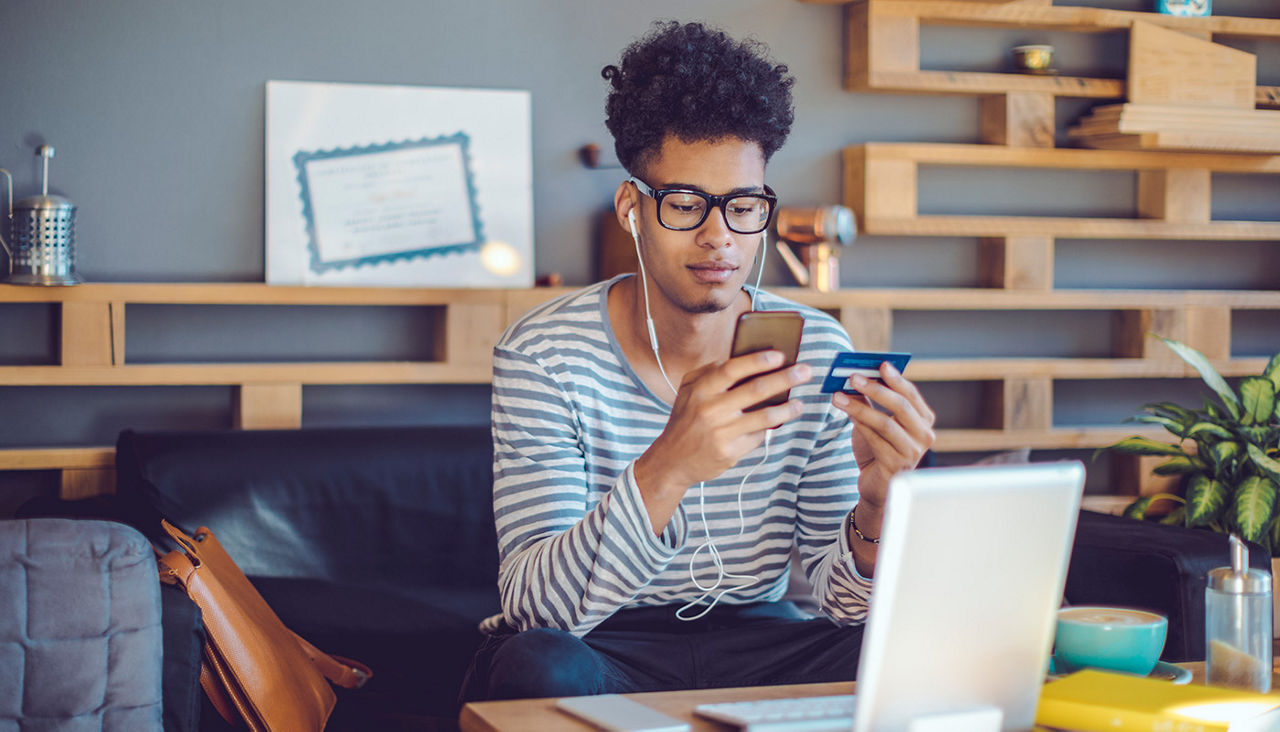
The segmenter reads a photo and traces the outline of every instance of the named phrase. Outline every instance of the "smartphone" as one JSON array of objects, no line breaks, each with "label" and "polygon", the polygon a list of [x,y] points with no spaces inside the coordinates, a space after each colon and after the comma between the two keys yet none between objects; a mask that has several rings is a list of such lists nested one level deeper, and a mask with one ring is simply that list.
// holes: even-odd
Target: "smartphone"
[{"label": "smartphone", "polygon": [[[774,373],[795,364],[797,359],[804,323],[802,315],[795,311],[750,311],[739,316],[735,329],[731,353],[731,358],[770,349],[780,351],[784,357],[783,366],[765,373]],[[744,409],[748,412],[784,403],[789,399],[789,389]],[[735,383],[734,388],[748,381],[766,374],[757,374]]]}]

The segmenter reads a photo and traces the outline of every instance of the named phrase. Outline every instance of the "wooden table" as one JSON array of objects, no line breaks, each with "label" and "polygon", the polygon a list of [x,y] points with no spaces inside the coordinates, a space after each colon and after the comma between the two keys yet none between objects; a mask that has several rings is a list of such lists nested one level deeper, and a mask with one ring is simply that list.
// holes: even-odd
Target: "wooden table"
[{"label": "wooden table", "polygon": [[[850,694],[854,692],[854,682],[788,685],[643,693],[623,695],[678,719],[688,721],[693,732],[718,732],[733,728],[693,715],[693,708],[699,704],[767,699]],[[556,698],[468,703],[462,710],[460,724],[462,732],[540,732],[552,730],[595,730],[591,726],[557,710],[554,705]]]},{"label": "wooden table", "polygon": [[[643,693],[623,695],[675,718],[689,722],[692,732],[719,732],[733,728],[694,715],[693,710],[698,704],[782,698],[854,694],[855,682],[787,685]],[[591,726],[557,710],[554,705],[555,698],[469,703],[461,711],[460,724],[462,732],[542,732],[552,730],[594,730]],[[1184,663],[1193,673],[1192,683],[1204,684],[1204,663]],[[1273,677],[1273,694],[1280,690],[1280,653],[1278,653],[1276,671]]]}]

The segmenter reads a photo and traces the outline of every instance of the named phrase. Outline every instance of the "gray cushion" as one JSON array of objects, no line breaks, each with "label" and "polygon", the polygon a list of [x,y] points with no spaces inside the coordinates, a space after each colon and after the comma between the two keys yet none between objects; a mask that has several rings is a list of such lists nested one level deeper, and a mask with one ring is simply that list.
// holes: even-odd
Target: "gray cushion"
[{"label": "gray cushion", "polygon": [[134,529],[114,522],[58,519],[0,520],[0,732],[28,732],[36,730],[160,730],[162,649],[159,590],[154,555],[148,541]]}]

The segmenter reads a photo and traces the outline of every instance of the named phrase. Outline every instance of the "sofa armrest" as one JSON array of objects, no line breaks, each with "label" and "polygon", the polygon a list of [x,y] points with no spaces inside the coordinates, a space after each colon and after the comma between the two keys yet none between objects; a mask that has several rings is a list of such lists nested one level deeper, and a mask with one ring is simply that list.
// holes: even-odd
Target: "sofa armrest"
[{"label": "sofa armrest", "polygon": [[[1087,511],[1081,511],[1065,591],[1066,600],[1074,605],[1103,604],[1142,608],[1166,615],[1170,621],[1163,657],[1167,661],[1200,661],[1205,659],[1204,619],[1206,578],[1209,569],[1229,564],[1228,537],[1205,530],[1165,525]],[[1250,546],[1250,565],[1270,572],[1270,559],[1259,547]]]}]

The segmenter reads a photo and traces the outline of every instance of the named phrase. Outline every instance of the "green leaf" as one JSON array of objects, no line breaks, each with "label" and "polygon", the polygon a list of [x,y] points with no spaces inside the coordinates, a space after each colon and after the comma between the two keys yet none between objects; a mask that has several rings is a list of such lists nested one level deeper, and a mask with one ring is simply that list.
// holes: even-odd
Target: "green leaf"
[{"label": "green leaf", "polygon": [[1170,402],[1159,402],[1157,403],[1149,403],[1142,406],[1144,410],[1153,414],[1173,419],[1184,426],[1192,425],[1197,419],[1197,415],[1192,411],[1174,403]]},{"label": "green leaf", "polygon": [[1264,425],[1262,426],[1241,426],[1236,428],[1237,433],[1247,442],[1256,445],[1266,445],[1272,443],[1275,438],[1276,430],[1269,426]]},{"label": "green leaf", "polygon": [[1179,506],[1165,516],[1160,519],[1159,523],[1166,525],[1184,525],[1187,511],[1186,506]]},{"label": "green leaf", "polygon": [[1102,449],[1115,451],[1128,454],[1185,456],[1181,448],[1176,445],[1162,442],[1139,436],[1131,436]]},{"label": "green leaf", "polygon": [[1241,443],[1233,441],[1224,441],[1213,444],[1209,449],[1209,456],[1213,463],[1219,470],[1227,468],[1235,461],[1239,460],[1244,453],[1244,449]]},{"label": "green leaf", "polygon": [[1204,381],[1219,397],[1227,411],[1234,420],[1240,419],[1240,403],[1235,393],[1222,377],[1212,366],[1203,354],[1197,350],[1179,342],[1168,338],[1160,337],[1162,341],[1172,349],[1181,358],[1196,369]]},{"label": "green leaf", "polygon": [[1187,502],[1186,525],[1192,527],[1208,525],[1219,518],[1226,503],[1227,497],[1227,490],[1225,485],[1204,475],[1197,475],[1192,478],[1187,489]]},{"label": "green leaf", "polygon": [[1211,418],[1221,423],[1227,421],[1234,422],[1237,418],[1229,416],[1224,409],[1218,405],[1210,401],[1208,397],[1205,397],[1203,402],[1204,408],[1204,412]]},{"label": "green leaf", "polygon": [[1268,377],[1252,376],[1242,379],[1239,386],[1241,397],[1242,410],[1241,421],[1245,424],[1265,424],[1270,420],[1275,406],[1276,388]]},{"label": "green leaf", "polygon": [[1243,481],[1237,489],[1233,510],[1235,523],[1240,529],[1244,539],[1259,543],[1269,527],[1276,503],[1277,485],[1268,479],[1260,476],[1254,476]]},{"label": "green leaf", "polygon": [[1178,421],[1170,418],[1156,415],[1145,414],[1135,416],[1127,419],[1126,422],[1135,422],[1149,424],[1156,424],[1162,426],[1171,433],[1180,438],[1184,437],[1186,427]]},{"label": "green leaf", "polygon": [[1201,421],[1192,425],[1185,433],[1185,437],[1201,440],[1207,440],[1207,438],[1214,437],[1225,440],[1231,440],[1236,437],[1231,431],[1213,422]]},{"label": "green leaf", "polygon": [[1252,462],[1265,474],[1273,481],[1280,483],[1280,462],[1266,455],[1260,448],[1250,443],[1247,447],[1248,454]]},{"label": "green leaf", "polygon": [[1207,466],[1197,458],[1184,455],[1180,455],[1169,460],[1153,469],[1154,474],[1164,476],[1191,473],[1205,470]]},{"label": "green leaf", "polygon": [[1262,375],[1270,380],[1275,388],[1276,392],[1280,393],[1280,353],[1276,353],[1270,360]]},{"label": "green leaf", "polygon": [[1124,509],[1123,516],[1134,519],[1141,520],[1145,519],[1146,515],[1154,496],[1148,496],[1137,499]]}]

